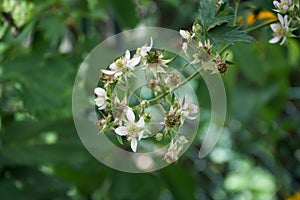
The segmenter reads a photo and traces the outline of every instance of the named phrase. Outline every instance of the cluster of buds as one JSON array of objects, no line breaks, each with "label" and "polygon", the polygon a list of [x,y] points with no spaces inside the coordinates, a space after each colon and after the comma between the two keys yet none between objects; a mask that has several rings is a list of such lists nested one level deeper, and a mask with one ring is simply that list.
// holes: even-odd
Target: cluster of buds
[{"label": "cluster of buds", "polygon": [[[151,37],[150,45],[146,44],[136,50],[133,54],[127,49],[124,55],[118,58],[105,69],[101,70],[98,86],[94,89],[95,99],[95,105],[97,108],[98,120],[96,124],[100,131],[106,134],[115,134],[121,145],[124,145],[123,140],[127,140],[130,144],[131,151],[136,152],[140,148],[139,141],[146,138],[154,137],[156,141],[170,141],[170,146],[164,158],[167,162],[175,162],[187,141],[187,139],[184,135],[179,136],[179,127],[183,125],[186,119],[193,120],[197,118],[198,114],[198,106],[194,104],[189,104],[187,96],[181,99],[172,92],[181,86],[181,77],[177,73],[170,70],[167,64],[173,61],[176,57],[169,59],[164,59],[164,51],[152,50],[153,41]],[[126,91],[130,85],[130,77],[136,77],[134,72],[141,69],[145,71],[145,77],[142,78],[147,81],[146,85],[152,92],[155,98],[160,97],[158,101],[165,113],[164,120],[157,123],[163,124],[164,129],[157,133],[151,134],[149,126],[153,123],[158,122],[152,122],[151,111],[151,106],[154,102],[143,98],[142,94],[134,97],[139,101],[139,104],[132,104],[129,98],[126,97]],[[120,89],[124,88],[124,96],[121,101],[118,96],[120,91],[114,93],[117,82]]]},{"label": "cluster of buds", "polygon": [[294,2],[291,0],[284,0],[276,1],[276,0],[272,2],[275,8],[274,11],[277,12],[278,22],[276,23],[272,23],[270,26],[273,32],[273,38],[268,42],[272,44],[279,42],[280,42],[280,46],[281,45],[285,43],[287,38],[295,36],[291,33],[297,28],[295,28],[298,24],[299,26],[300,18],[299,16],[300,14],[299,0],[298,2]]},{"label": "cluster of buds", "polygon": [[182,44],[182,49],[185,54],[190,60],[192,55],[191,65],[192,64],[199,66],[202,70],[208,71],[210,71],[213,73],[220,73],[222,74],[226,72],[227,68],[226,62],[221,57],[218,52],[213,49],[213,45],[211,43],[209,39],[205,40],[203,40],[201,35],[202,27],[196,21],[192,27],[192,31],[182,30],[178,31],[184,40]]}]

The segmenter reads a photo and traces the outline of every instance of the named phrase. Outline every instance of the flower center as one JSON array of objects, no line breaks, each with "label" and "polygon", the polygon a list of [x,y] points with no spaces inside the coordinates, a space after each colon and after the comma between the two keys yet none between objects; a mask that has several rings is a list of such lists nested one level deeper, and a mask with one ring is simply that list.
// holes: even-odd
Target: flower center
[{"label": "flower center", "polygon": [[180,116],[177,116],[173,114],[170,114],[170,116],[169,114],[165,120],[165,123],[167,127],[172,128],[178,124],[180,123]]},{"label": "flower center", "polygon": [[140,131],[140,127],[139,127],[134,124],[131,124],[127,126],[127,131],[129,136],[133,136],[133,137],[137,136],[138,132]]},{"label": "flower center", "polygon": [[146,57],[147,64],[148,63],[160,63],[160,59],[159,56],[160,56],[158,52],[156,51],[151,51],[146,53],[148,54]]},{"label": "flower center", "polygon": [[120,58],[116,60],[115,63],[118,68],[122,68],[123,67],[123,63],[122,58],[121,60]]}]

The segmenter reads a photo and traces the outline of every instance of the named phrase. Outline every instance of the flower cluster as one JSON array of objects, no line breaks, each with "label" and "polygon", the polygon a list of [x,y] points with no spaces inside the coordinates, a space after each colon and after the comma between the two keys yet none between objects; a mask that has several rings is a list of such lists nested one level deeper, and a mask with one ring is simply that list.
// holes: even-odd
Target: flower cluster
[{"label": "flower cluster", "polygon": [[[227,68],[226,62],[221,58],[220,54],[216,51],[214,49],[209,39],[206,40],[202,39],[201,35],[202,27],[196,21],[192,27],[192,31],[182,30],[180,30],[180,34],[184,40],[182,44],[182,49],[186,56],[190,59],[192,59],[190,64],[197,64],[197,66],[199,66],[201,70],[210,71],[213,73],[220,73],[222,74],[226,72]],[[192,55],[192,58],[190,58],[190,55]]]},{"label": "flower cluster", "polygon": [[297,28],[295,28],[298,23],[298,26],[300,21],[299,14],[300,14],[299,9],[299,1],[298,3],[294,2],[291,1],[293,0],[284,0],[276,1],[277,0],[273,1],[273,4],[276,9],[273,11],[277,12],[278,22],[276,23],[272,23],[270,26],[273,32],[273,38],[268,42],[272,44],[280,42],[280,45],[283,45],[288,37],[292,37],[295,36],[291,33]]},{"label": "flower cluster", "polygon": [[[153,41],[151,37],[150,43],[136,49],[135,53],[126,50],[124,55],[118,58],[109,65],[107,69],[101,69],[98,86],[94,89],[95,99],[95,105],[97,109],[98,120],[97,125],[102,133],[109,134],[114,134],[121,145],[126,145],[128,140],[130,148],[133,152],[137,152],[143,146],[138,142],[144,139],[152,137],[158,142],[170,143],[169,149],[163,158],[168,162],[176,162],[180,153],[188,141],[187,137],[178,134],[180,127],[183,126],[186,120],[194,120],[197,118],[199,109],[196,104],[189,103],[188,97],[180,98],[175,95],[174,91],[182,85],[181,76],[170,68],[168,64],[176,59],[177,55],[169,59],[164,59],[164,51],[153,49]],[[136,78],[135,71],[141,71],[145,72],[145,77],[138,77],[146,80],[145,88],[150,89],[153,99],[148,99],[143,97],[142,89],[130,96],[126,95],[132,81]],[[164,120],[158,123],[163,125],[163,129],[157,133],[151,133],[149,127],[152,123],[150,106],[157,103],[161,105],[161,108],[165,114]],[[116,84],[123,94],[120,96],[120,91],[116,92]],[[138,104],[132,100],[137,100]]]}]

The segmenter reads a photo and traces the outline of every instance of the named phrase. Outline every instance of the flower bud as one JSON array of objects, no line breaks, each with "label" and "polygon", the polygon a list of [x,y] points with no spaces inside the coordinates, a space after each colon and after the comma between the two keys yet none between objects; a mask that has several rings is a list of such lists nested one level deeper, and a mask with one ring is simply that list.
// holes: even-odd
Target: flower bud
[{"label": "flower bud", "polygon": [[168,163],[173,163],[178,161],[178,157],[177,150],[178,149],[172,148],[168,150],[164,157],[164,160]]},{"label": "flower bud", "polygon": [[163,134],[159,132],[159,134],[158,132],[155,136],[155,139],[160,142],[160,140],[161,142],[163,138]]},{"label": "flower bud", "polygon": [[219,60],[216,61],[217,68],[219,72],[219,73],[224,74],[227,70],[227,66],[225,62],[219,59]]},{"label": "flower bud", "polygon": [[202,30],[201,24],[200,26],[198,23],[194,23],[192,27],[192,31],[197,34],[200,34]]},{"label": "flower bud", "polygon": [[151,116],[150,112],[146,112],[144,116],[144,121],[146,122],[150,122],[151,120]]}]

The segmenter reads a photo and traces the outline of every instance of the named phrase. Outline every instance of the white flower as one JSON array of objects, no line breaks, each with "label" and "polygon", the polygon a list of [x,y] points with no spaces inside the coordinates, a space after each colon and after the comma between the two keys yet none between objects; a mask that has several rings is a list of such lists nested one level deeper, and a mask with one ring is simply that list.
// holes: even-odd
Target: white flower
[{"label": "white flower", "polygon": [[150,51],[151,50],[153,45],[153,40],[151,36],[150,41],[150,46],[146,46],[148,45],[146,44],[140,48],[140,52],[137,53],[138,56],[144,57],[148,55],[148,51],[149,53]]},{"label": "white flower", "polygon": [[177,161],[178,159],[178,157],[182,150],[185,144],[189,142],[188,141],[186,137],[182,135],[182,136],[177,137],[177,135],[173,140],[172,138],[171,143],[164,157],[164,160],[169,163],[173,163]]},{"label": "white flower", "polygon": [[153,40],[151,36],[150,40],[150,44],[149,46],[146,44],[140,48],[137,48],[136,52],[134,56],[134,58],[138,58],[142,59],[148,55],[148,52],[150,52],[152,48],[153,44]]},{"label": "white flower", "polygon": [[179,99],[179,104],[181,108],[180,110],[182,115],[186,118],[193,120],[197,118],[197,116],[199,109],[197,105],[193,104],[189,104],[188,101],[187,95],[185,95],[184,99]]},{"label": "white flower", "polygon": [[273,1],[273,3],[274,5],[277,10],[274,11],[276,11],[284,14],[285,13],[288,11],[292,4],[292,1],[290,0],[281,0],[280,2],[278,1]]},{"label": "white flower", "polygon": [[164,156],[164,160],[169,163],[173,163],[177,161],[178,159],[179,152],[177,150],[177,143],[172,140],[170,145],[165,155]]},{"label": "white flower", "polygon": [[94,92],[97,96],[98,97],[94,100],[96,105],[97,105],[99,110],[105,109],[107,105],[105,99],[106,101],[107,96],[106,91],[102,88],[98,87],[94,89]]},{"label": "white flower", "polygon": [[127,136],[127,140],[131,142],[131,148],[135,153],[137,149],[137,140],[139,140],[143,137],[144,131],[143,127],[144,127],[145,124],[143,116],[142,118],[141,116],[138,122],[135,122],[135,117],[134,113],[131,109],[127,109],[126,117],[127,119],[126,126],[121,126],[115,129],[115,131],[118,135],[123,136]]},{"label": "white flower", "polygon": [[183,42],[182,47],[182,49],[187,56],[188,43],[190,43],[195,35],[195,33],[191,34],[189,34],[191,33],[185,30],[180,30],[179,32],[183,39],[184,38],[186,41],[187,39],[187,42]]},{"label": "white flower", "polygon": [[286,37],[289,32],[289,26],[288,17],[286,14],[283,18],[281,14],[277,14],[278,18],[280,23],[274,23],[270,25],[270,26],[273,31],[273,35],[274,37],[268,42],[273,44],[278,42],[282,39],[281,43],[279,44],[281,45],[286,41]]},{"label": "white flower", "polygon": [[109,66],[110,70],[100,70],[105,74],[110,75],[114,75],[114,77],[118,77],[118,76],[122,75],[125,69],[129,69],[133,70],[133,66],[134,67],[140,63],[140,57],[136,57],[130,58],[130,54],[129,50],[126,50],[125,55],[122,57],[118,59]]}]

